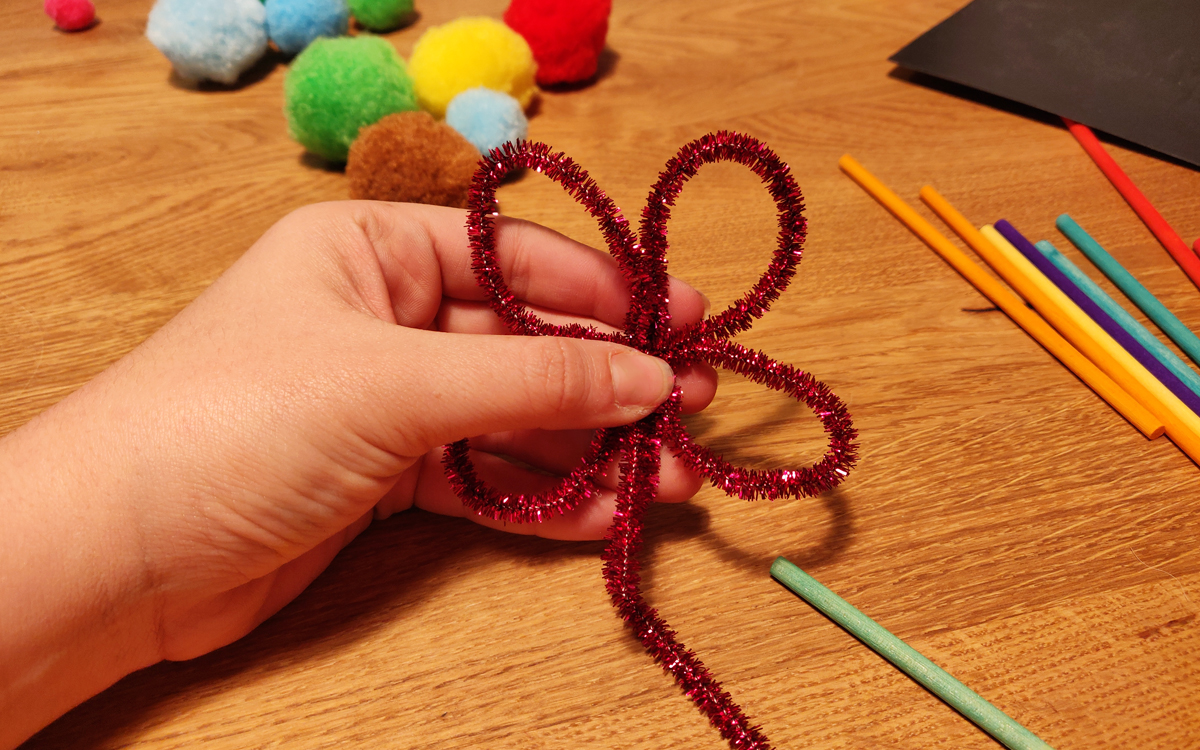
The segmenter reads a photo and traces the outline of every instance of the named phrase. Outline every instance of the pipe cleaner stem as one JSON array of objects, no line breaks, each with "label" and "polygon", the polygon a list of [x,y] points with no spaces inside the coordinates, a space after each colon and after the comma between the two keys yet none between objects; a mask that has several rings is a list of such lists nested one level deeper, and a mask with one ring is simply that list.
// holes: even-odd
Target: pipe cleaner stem
[{"label": "pipe cleaner stem", "polygon": [[660,462],[661,440],[658,436],[661,416],[653,415],[639,422],[627,433],[621,465],[622,477],[613,524],[607,536],[608,544],[602,556],[604,580],[614,606],[653,659],[676,680],[682,690],[707,717],[733,750],[770,750],[771,745],[759,727],[755,726],[694,653],[677,640],[676,634],[646,601],[641,593],[638,556],[643,542],[643,515],[655,498]]},{"label": "pipe cleaner stem", "polygon": [[770,570],[773,577],[852,635],[945,702],[1011,750],[1053,750],[1050,746],[1012,718],[962,683],[886,629],[810,576],[781,555],[774,562]]}]

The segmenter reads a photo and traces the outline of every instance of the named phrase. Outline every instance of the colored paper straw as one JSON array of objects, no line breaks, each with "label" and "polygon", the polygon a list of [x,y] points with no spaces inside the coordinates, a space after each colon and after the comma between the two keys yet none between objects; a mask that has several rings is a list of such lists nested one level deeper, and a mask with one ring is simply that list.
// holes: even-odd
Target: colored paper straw
[{"label": "colored paper straw", "polygon": [[[1060,270],[1036,249],[1033,244],[1004,219],[995,222],[995,229],[1002,235],[1053,284],[1059,289],[1092,320],[1097,324],[1120,346],[1134,358],[1192,412],[1193,417],[1200,413],[1200,399],[1182,381],[1159,362],[1150,352],[1104,311]],[[1200,436],[1200,417],[1194,428]]]},{"label": "colored paper straw", "polygon": [[985,296],[1144,435],[1152,440],[1163,433],[1164,425],[1125,390],[1068,342],[1018,298],[971,260],[894,193],[849,155],[845,155],[838,161],[841,169],[897,218]]},{"label": "colored paper straw", "polygon": [[[989,225],[982,230],[985,238],[1000,252],[1004,254],[1026,279],[1025,283],[1040,288],[1056,309],[1092,342],[1093,349],[1086,352],[1088,356],[1104,356],[1120,370],[1120,374],[1130,381],[1118,380],[1129,392],[1131,396],[1144,406],[1162,422],[1166,432],[1173,442],[1196,463],[1200,465],[1200,420],[1160,382],[1035,267],[1002,235]],[[1117,373],[1109,373],[1117,381]],[[1100,365],[1103,370],[1109,365]]]},{"label": "colored paper straw", "polygon": [[1085,125],[1063,118],[1067,128],[1107,178],[1194,283],[1200,287],[1200,257],[1190,251],[1182,239],[1140,191],[1107,152],[1091,130]]},{"label": "colored paper straw", "polygon": [[1061,214],[1056,221],[1057,228],[1085,255],[1170,338],[1196,363],[1200,365],[1200,339],[1067,214]]},{"label": "colored paper straw", "polygon": [[[1188,432],[1174,416],[1166,400],[1175,398],[1167,388],[1097,323],[1090,317],[991,224],[980,228],[979,232],[996,254],[1005,260],[1015,276],[1015,281],[1005,276],[1023,295],[1028,288],[1038,290],[1041,302],[1030,301],[1044,315],[1070,340],[1077,343],[1081,350],[1128,391],[1132,397],[1144,406],[1167,425],[1168,420],[1173,420],[1177,433],[1183,434]],[[1180,411],[1187,412],[1187,407],[1179,402]],[[1195,443],[1200,452],[1200,437]],[[1069,325],[1071,330],[1063,329],[1061,325]]]},{"label": "colored paper straw", "polygon": [[[1030,303],[1045,320],[1038,319],[1044,326],[1047,320],[1051,326],[1106,375],[1136,403],[1142,408],[1152,413],[1156,421],[1165,427],[1159,414],[1166,411],[1129,371],[1090,335],[1086,332],[1007,258],[1004,254],[933,188],[927,185],[920,190],[921,199],[970,246],[1014,289]],[[1156,430],[1153,434],[1143,433],[1152,438],[1163,433]],[[1015,259],[1027,262],[1014,250]],[[1136,362],[1126,354],[1129,363],[1136,366]],[[1150,409],[1146,404],[1156,404],[1155,409]],[[1102,335],[1103,331],[1088,321]],[[1200,456],[1200,442],[1196,453]]]},{"label": "colored paper straw", "polygon": [[1093,281],[1077,266],[1049,242],[1044,240],[1033,243],[1037,250],[1061,271],[1085,294],[1173,374],[1196,396],[1200,396],[1200,376],[1185,363]]},{"label": "colored paper straw", "polygon": [[770,569],[773,577],[863,643],[934,694],[1008,748],[1015,750],[1051,750],[1050,746],[1008,715],[976,693],[907,644],[783,557],[778,557]]}]

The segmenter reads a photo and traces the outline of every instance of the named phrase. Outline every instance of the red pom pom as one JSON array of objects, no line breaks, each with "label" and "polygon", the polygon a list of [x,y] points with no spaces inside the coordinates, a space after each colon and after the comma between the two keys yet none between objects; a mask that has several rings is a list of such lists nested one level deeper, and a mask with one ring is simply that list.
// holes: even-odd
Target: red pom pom
[{"label": "red pom pom", "polygon": [[605,43],[612,0],[513,0],[503,17],[506,24],[522,35],[530,46],[538,66],[537,82],[542,85],[585,81],[596,73],[599,56]]},{"label": "red pom pom", "polygon": [[57,27],[66,31],[75,31],[84,29],[90,26],[95,18],[95,9],[91,0],[44,0],[44,10],[54,21]]}]

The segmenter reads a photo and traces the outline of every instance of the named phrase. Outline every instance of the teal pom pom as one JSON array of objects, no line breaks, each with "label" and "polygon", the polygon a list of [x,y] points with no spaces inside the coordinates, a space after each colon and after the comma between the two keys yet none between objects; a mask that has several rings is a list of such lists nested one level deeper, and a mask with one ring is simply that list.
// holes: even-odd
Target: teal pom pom
[{"label": "teal pom pom", "polygon": [[392,113],[418,109],[412,81],[403,62],[389,42],[379,37],[364,35],[359,37],[320,38],[311,43],[293,62],[284,80],[285,111],[291,136],[313,153],[330,161],[344,162],[359,130]]},{"label": "teal pom pom", "polygon": [[514,142],[527,136],[528,122],[520,103],[509,95],[483,87],[476,87],[462,92],[453,98],[446,109],[445,122],[462,135],[484,155],[507,142]]},{"label": "teal pom pom", "polygon": [[259,0],[158,0],[150,11],[145,35],[170,61],[181,78],[194,81],[210,80],[233,85],[239,75],[260,59],[267,49],[266,12]]},{"label": "teal pom pom", "polygon": [[350,13],[346,0],[265,0],[267,30],[271,39],[285,54],[293,55],[299,53],[315,39],[322,36],[336,37],[347,33]]}]

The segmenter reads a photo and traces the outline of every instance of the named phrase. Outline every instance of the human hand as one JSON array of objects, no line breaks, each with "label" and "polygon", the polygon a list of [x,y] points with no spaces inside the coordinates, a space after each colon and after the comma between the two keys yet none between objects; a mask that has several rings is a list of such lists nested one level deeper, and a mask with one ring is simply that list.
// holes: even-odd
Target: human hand
[{"label": "human hand", "polygon": [[[662,361],[604,341],[507,336],[474,281],[461,211],[428,206],[351,202],[306,207],[279,222],[201,296],[159,332],[92,382],[0,443],[0,504],[10,528],[0,548],[0,686],[0,717],[36,697],[39,710],[16,712],[0,744],[20,741],[55,716],[130,671],[162,659],[189,659],[236,640],[297,596],[370,521],[413,506],[500,526],[465,509],[443,477],[439,446],[471,436],[478,466],[502,486],[536,491],[554,480],[487,454],[504,454],[545,472],[564,473],[574,465],[595,428],[627,424],[647,414],[668,397],[675,379]],[[548,320],[621,326],[629,296],[613,259],[536,225],[502,218],[497,227],[498,253],[513,291]],[[566,539],[600,538],[611,519],[618,476],[614,466],[601,481],[603,493],[569,514],[542,524],[505,529]],[[698,490],[700,479],[664,454],[658,499],[679,502]],[[678,373],[686,412],[704,408],[715,391],[715,373],[701,368]],[[673,279],[670,293],[672,318],[683,325],[704,316],[704,296]]]}]

